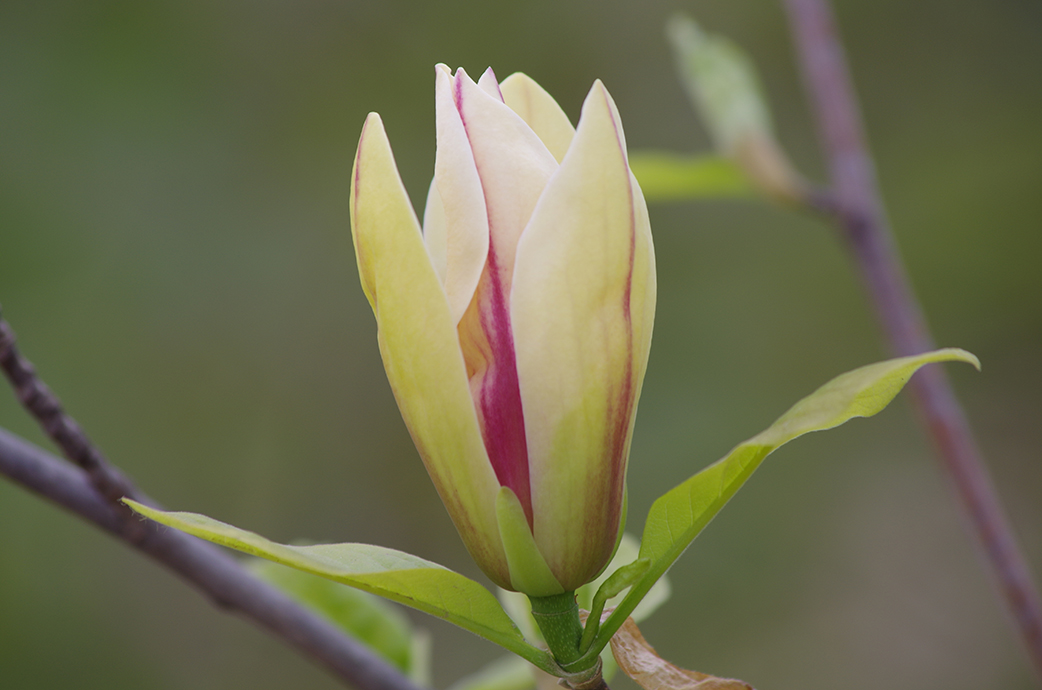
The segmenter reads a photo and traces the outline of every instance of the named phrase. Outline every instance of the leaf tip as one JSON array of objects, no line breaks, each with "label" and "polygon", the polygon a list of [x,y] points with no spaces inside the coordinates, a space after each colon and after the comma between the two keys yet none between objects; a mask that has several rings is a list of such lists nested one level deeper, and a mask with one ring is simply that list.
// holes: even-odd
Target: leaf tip
[{"label": "leaf tip", "polygon": [[978,357],[969,351],[959,348],[945,348],[944,352],[951,354],[951,360],[956,361],[961,361],[972,365],[977,371],[981,371],[981,363]]}]

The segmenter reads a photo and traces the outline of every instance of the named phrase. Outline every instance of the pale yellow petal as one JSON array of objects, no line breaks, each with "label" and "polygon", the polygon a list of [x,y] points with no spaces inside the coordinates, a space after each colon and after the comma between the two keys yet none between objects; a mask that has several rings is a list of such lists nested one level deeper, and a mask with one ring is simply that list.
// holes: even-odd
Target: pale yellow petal
[{"label": "pale yellow petal", "polygon": [[499,533],[495,502],[499,487],[485,453],[449,306],[421,237],[419,225],[398,174],[380,117],[374,113],[368,117],[360,139],[352,177],[351,224],[362,284],[376,315],[379,344],[387,375],[403,417],[436,488],[473,557],[497,584],[509,584],[509,574]]},{"label": "pale yellow petal", "polygon": [[511,299],[511,312],[529,455],[536,542],[558,580],[569,589],[594,577],[610,556],[618,533],[632,422],[649,345],[655,292],[653,257],[646,208],[628,168],[619,119],[606,89],[597,81],[586,100],[576,136],[557,173],[552,177],[519,243]]},{"label": "pale yellow petal", "polygon": [[499,86],[505,103],[525,121],[540,138],[557,161],[562,161],[573,139],[575,130],[567,116],[554,99],[535,81],[523,73],[515,73],[504,80]]},{"label": "pale yellow petal", "polygon": [[433,177],[428,192],[423,221],[423,235],[426,248],[441,284],[445,285],[447,266],[447,224],[443,202]]},{"label": "pale yellow petal", "polygon": [[435,170],[435,180],[446,220],[446,264],[444,284],[454,323],[458,323],[471,301],[485,264],[489,246],[489,227],[484,194],[467,133],[456,106],[453,93],[455,79],[448,74],[445,67],[440,64],[436,71],[436,95],[437,147]]},{"label": "pale yellow petal", "polygon": [[[639,400],[650,351],[657,298],[656,264],[649,216],[646,202],[637,180],[631,173],[630,179],[635,217],[634,273],[631,282],[631,311],[633,315],[634,361],[635,379],[636,383],[635,402]],[[632,414],[630,436],[635,416]],[[627,457],[629,452],[629,437],[626,449]]]}]

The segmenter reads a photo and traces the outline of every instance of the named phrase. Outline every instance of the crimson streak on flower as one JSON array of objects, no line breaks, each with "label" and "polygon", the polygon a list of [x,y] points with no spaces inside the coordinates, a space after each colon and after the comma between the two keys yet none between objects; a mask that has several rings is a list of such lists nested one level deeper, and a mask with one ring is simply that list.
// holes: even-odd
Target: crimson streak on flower
[{"label": "crimson streak on flower", "polygon": [[499,85],[490,69],[475,84],[461,68],[454,76],[441,64],[436,71],[437,159],[421,231],[397,172],[380,117],[371,113],[362,132],[353,175],[351,220],[362,285],[377,318],[380,349],[391,386],[421,457],[472,556],[496,584],[537,597],[571,591],[594,578],[610,559],[624,520],[625,477],[633,421],[649,350],[655,302],[654,258],[646,205],[628,166],[621,123],[612,99],[599,81],[590,89],[576,130],[553,99],[526,75],[516,73]]}]

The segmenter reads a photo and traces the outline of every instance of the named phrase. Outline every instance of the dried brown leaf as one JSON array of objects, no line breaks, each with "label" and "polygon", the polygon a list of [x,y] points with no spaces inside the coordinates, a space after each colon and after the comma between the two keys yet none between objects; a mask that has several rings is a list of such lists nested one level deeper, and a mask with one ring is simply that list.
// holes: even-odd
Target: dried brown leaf
[{"label": "dried brown leaf", "polygon": [[612,652],[620,668],[631,678],[645,690],[753,690],[752,686],[739,680],[721,678],[698,672],[680,668],[661,658],[650,644],[644,639],[632,618],[628,618],[611,640]]}]

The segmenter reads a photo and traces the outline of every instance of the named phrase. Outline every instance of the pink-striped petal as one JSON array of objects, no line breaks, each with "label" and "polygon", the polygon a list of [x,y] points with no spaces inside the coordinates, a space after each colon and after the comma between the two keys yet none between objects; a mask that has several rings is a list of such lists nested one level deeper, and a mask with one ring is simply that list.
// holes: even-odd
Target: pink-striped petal
[{"label": "pink-striped petal", "polygon": [[481,76],[477,83],[480,88],[494,98],[502,102],[504,98],[494,72],[490,66]]},{"label": "pink-striped petal", "polygon": [[534,523],[524,420],[517,378],[513,338],[509,314],[509,298],[516,244],[547,181],[557,166],[552,156],[531,129],[509,108],[479,87],[460,68],[454,78],[454,98],[474,159],[488,213],[489,245],[487,260],[473,301],[459,324],[460,344],[465,361],[489,459],[500,483],[513,491],[523,507],[530,524]]},{"label": "pink-striped petal", "polygon": [[489,245],[488,215],[481,181],[463,122],[456,106],[454,80],[444,65],[439,65],[436,71],[436,95],[437,147],[435,167],[435,180],[445,219],[445,270],[444,285],[454,322],[458,323],[471,302],[486,261]]},{"label": "pink-striped petal", "polygon": [[542,554],[561,585],[570,590],[592,579],[610,558],[620,526],[626,468],[634,413],[648,352],[655,297],[654,265],[650,229],[642,197],[629,171],[620,122],[607,90],[597,81],[585,102],[577,132],[558,172],[552,177],[519,243],[511,294],[511,318],[514,329],[519,383],[524,408],[535,520],[534,536]]}]

